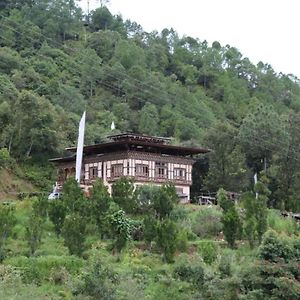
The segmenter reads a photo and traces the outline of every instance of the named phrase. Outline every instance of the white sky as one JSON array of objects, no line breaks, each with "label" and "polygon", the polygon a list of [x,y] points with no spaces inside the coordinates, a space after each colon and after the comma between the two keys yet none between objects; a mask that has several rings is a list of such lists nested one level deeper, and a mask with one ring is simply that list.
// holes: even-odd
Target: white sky
[{"label": "white sky", "polygon": [[[124,20],[129,19],[138,23],[148,32],[155,30],[160,31],[165,28],[173,28],[178,32],[179,36],[186,35],[210,42],[218,41],[224,46],[228,44],[236,48],[254,63],[261,61],[271,64],[276,72],[291,73],[300,78],[300,0],[187,0],[183,1],[175,0],[112,0],[107,5],[112,14],[121,14]],[[90,0],[90,11],[100,6],[100,0]],[[81,7],[86,10],[88,0],[81,0]]]}]

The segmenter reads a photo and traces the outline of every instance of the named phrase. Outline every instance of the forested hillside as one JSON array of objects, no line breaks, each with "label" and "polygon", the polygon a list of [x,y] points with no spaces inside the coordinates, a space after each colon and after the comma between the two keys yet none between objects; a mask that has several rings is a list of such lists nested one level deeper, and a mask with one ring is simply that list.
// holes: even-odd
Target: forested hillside
[{"label": "forested hillside", "polygon": [[209,156],[209,172],[207,158],[203,158],[196,163],[193,192],[217,191],[219,187],[238,192],[248,190],[254,173],[263,171],[267,174],[269,188],[271,192],[269,205],[295,211],[300,210],[300,134],[300,91],[299,80],[291,74],[276,73],[271,66],[262,62],[255,65],[238,50],[238,45],[221,45],[216,41],[210,46],[205,40],[205,35],[201,40],[187,36],[180,37],[173,29],[165,29],[161,32],[145,32],[139,24],[111,14],[106,6],[102,6],[85,17],[73,0],[22,0],[9,0],[0,2],[0,147],[8,149],[10,156],[19,162],[38,161],[62,154],[64,148],[75,144],[79,119],[83,111],[87,110],[87,121],[86,144],[102,141],[110,132],[110,125],[113,120],[116,125],[116,133],[129,131],[155,135],[173,137],[173,143],[206,146],[213,150]]}]

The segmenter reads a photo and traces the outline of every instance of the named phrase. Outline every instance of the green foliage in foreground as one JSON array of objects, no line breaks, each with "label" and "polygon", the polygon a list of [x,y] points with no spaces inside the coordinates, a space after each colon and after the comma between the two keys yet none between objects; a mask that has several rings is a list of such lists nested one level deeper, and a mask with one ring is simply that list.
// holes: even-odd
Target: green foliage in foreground
[{"label": "green foliage in foreground", "polygon": [[169,263],[174,261],[174,257],[176,249],[177,230],[174,222],[170,220],[166,219],[166,220],[161,221],[159,225],[158,224],[157,235],[157,242],[158,246],[163,250],[165,260]]},{"label": "green foliage in foreground", "polygon": [[[179,227],[183,220],[195,218],[201,210],[205,210],[206,221],[210,223],[209,212],[213,223],[217,208],[204,208],[197,206],[177,207],[171,219],[167,218],[163,220],[155,219],[157,233],[150,249],[146,244],[145,237],[141,240],[128,243],[121,253],[113,254],[109,245],[115,241],[116,235],[111,236],[112,239],[100,239],[97,226],[91,226],[86,218],[87,229],[82,257],[68,255],[68,250],[64,246],[64,239],[56,235],[54,227],[47,219],[42,227],[44,231],[39,248],[33,256],[27,257],[29,247],[24,239],[27,230],[19,230],[27,225],[32,212],[32,204],[38,202],[26,200],[16,204],[15,215],[17,222],[6,242],[7,255],[0,267],[0,294],[5,298],[20,299],[19,295],[29,299],[41,299],[49,297],[53,299],[67,298],[76,299],[131,299],[135,300],[148,299],[206,299],[210,300],[237,299],[299,299],[299,265],[300,253],[299,230],[294,223],[294,231],[289,231],[291,219],[285,219],[273,211],[269,211],[269,219],[275,217],[281,222],[280,231],[268,231],[263,237],[261,246],[250,249],[244,241],[239,241],[234,249],[227,248],[225,243],[219,239],[219,232],[211,231],[210,240],[195,239],[187,243],[186,253],[178,253],[178,243],[181,233]],[[118,213],[118,209],[115,205],[107,211],[111,214]],[[143,216],[133,216],[137,219],[148,219]],[[174,264],[165,263],[169,258]],[[162,262],[161,253],[166,257]],[[130,217],[125,214],[121,219]],[[75,225],[71,229],[77,232]]]},{"label": "green foliage in foreground", "polygon": [[12,234],[12,230],[13,228],[16,224],[15,210],[13,206],[9,205],[7,206],[1,205],[0,208],[0,261],[1,263],[5,256],[5,247],[4,249],[7,240],[10,236]]},{"label": "green foliage in foreground", "polygon": [[30,255],[34,255],[34,254],[38,248],[41,243],[41,241],[43,230],[43,226],[42,228],[43,222],[44,222],[42,218],[34,214],[32,214],[29,218],[28,224],[26,227],[26,233],[25,237],[26,237],[30,250]]},{"label": "green foliage in foreground", "polygon": [[62,229],[62,235],[64,238],[65,245],[67,246],[69,250],[71,255],[76,255],[81,256],[84,250],[85,233],[86,227],[86,221],[83,217],[78,214],[74,213],[71,214],[66,216]]},{"label": "green foliage in foreground", "polygon": [[221,218],[221,220],[223,227],[223,232],[226,240],[231,248],[235,247],[235,241],[239,238],[241,234],[242,226],[240,218],[235,206],[234,202],[230,199],[229,199],[225,190],[221,189],[220,189],[217,194],[218,200],[222,209],[223,209],[223,214]]}]

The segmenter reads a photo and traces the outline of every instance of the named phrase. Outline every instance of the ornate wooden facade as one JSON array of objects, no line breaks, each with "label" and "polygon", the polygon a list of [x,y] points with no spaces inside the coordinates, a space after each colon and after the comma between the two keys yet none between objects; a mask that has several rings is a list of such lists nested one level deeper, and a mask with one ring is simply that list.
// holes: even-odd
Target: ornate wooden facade
[{"label": "ornate wooden facade", "polygon": [[[100,144],[85,146],[83,152],[83,159],[81,177],[81,185],[85,190],[89,189],[97,178],[101,178],[111,192],[112,183],[124,175],[133,178],[135,185],[148,184],[160,185],[165,183],[172,182],[175,186],[177,191],[183,202],[190,201],[190,187],[192,183],[192,166],[194,162],[193,155],[209,152],[207,149],[176,146],[169,144],[169,139],[137,134],[121,134],[108,137],[111,141]],[[61,186],[67,178],[71,176],[75,176],[75,165],[76,155],[53,159],[49,160],[58,166],[58,182]],[[66,148],[72,152],[76,152],[76,148]]]}]

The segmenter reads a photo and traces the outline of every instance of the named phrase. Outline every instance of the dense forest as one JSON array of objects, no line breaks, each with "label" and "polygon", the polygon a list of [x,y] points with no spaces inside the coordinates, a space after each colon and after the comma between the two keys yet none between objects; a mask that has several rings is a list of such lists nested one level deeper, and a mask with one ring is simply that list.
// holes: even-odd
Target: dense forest
[{"label": "dense forest", "polygon": [[[138,23],[112,14],[102,1],[100,7],[85,16],[74,0],[0,0],[0,200],[0,299],[143,299],[274,300],[279,299],[296,300],[300,298],[300,247],[299,224],[291,216],[283,217],[281,211],[300,212],[300,80],[293,75],[278,73],[268,64],[261,62],[255,65],[235,47],[191,37],[178,35],[173,28],[146,33]],[[180,205],[173,185],[159,187],[146,186],[135,189],[130,179],[122,178],[114,183],[111,196],[100,180],[95,182],[87,199],[74,179],[68,179],[59,200],[49,201],[42,192],[49,191],[55,179],[55,171],[47,159],[66,154],[65,148],[76,144],[79,119],[85,109],[87,113],[85,144],[103,142],[111,132],[112,120],[117,125],[113,133],[130,132],[170,137],[173,144],[208,147],[211,153],[197,157],[193,170],[192,198],[202,193],[217,192],[218,205],[204,207],[194,204]],[[242,196],[238,203],[231,202],[226,191],[238,192]],[[7,198],[11,190],[18,191],[23,201]],[[258,173],[258,182],[254,185],[253,175]],[[39,193],[22,194],[24,190]]]},{"label": "dense forest", "polygon": [[132,132],[171,137],[174,143],[205,146],[213,150],[209,157],[209,173],[207,158],[203,158],[196,164],[193,190],[194,194],[204,191],[216,191],[219,187],[238,192],[247,190],[251,186],[253,173],[266,172],[270,182],[272,205],[289,210],[299,210],[299,184],[300,136],[298,132],[300,125],[300,91],[299,80],[291,74],[276,73],[269,64],[259,63],[255,65],[235,48],[229,45],[222,46],[217,40],[210,46],[206,41],[187,36],[179,37],[174,29],[165,29],[160,33],[155,31],[148,33],[137,23],[112,15],[105,5],[91,12],[89,16],[83,16],[81,9],[72,0],[68,1],[22,1],[13,0],[1,2],[0,38],[0,145],[8,150],[9,154],[19,161],[37,160],[61,154],[65,147],[76,143],[78,123],[83,110],[87,109],[87,121],[86,144],[100,142],[110,133],[110,125],[113,120],[116,125],[116,132]]}]

